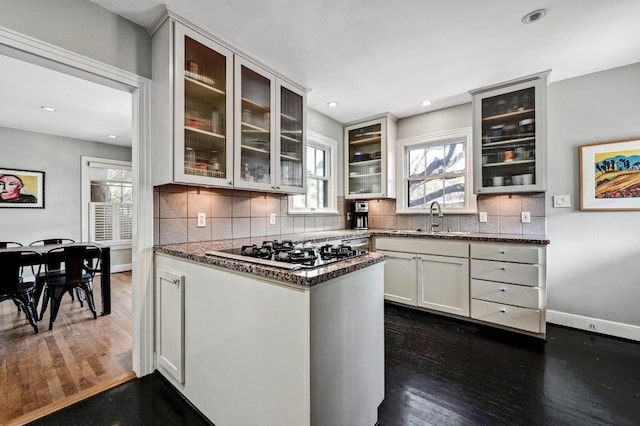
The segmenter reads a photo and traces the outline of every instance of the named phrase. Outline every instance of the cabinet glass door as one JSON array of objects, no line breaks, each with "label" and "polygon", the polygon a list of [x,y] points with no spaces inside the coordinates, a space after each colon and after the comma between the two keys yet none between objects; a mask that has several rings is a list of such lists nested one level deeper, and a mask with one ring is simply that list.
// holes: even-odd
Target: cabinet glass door
[{"label": "cabinet glass door", "polygon": [[215,49],[196,40],[197,34],[178,33],[177,41],[183,43],[183,62],[180,55],[176,56],[176,68],[180,67],[177,72],[176,91],[177,118],[183,114],[183,120],[176,129],[177,141],[182,136],[184,144],[176,144],[176,164],[182,164],[183,176],[201,177],[205,179],[188,179],[193,182],[212,183],[210,179],[221,179],[225,182],[231,171],[231,156],[228,132],[230,128],[231,105],[229,91],[232,87],[229,81],[231,66],[231,55],[220,48]]},{"label": "cabinet glass door", "polygon": [[275,120],[272,114],[272,107],[275,103],[275,94],[274,77],[266,73],[259,72],[258,68],[236,56],[236,93],[239,99],[236,105],[236,112],[237,116],[236,125],[238,140],[236,140],[236,173],[235,186],[251,188],[273,189],[275,179],[274,170],[274,124]]},{"label": "cabinet glass door", "polygon": [[302,192],[304,188],[304,175],[305,171],[303,167],[305,152],[304,148],[305,144],[304,125],[304,95],[293,88],[285,87],[284,83],[280,81],[279,88],[279,140],[280,156],[279,171],[280,175],[279,186],[286,187],[290,190]]},{"label": "cabinet glass door", "polygon": [[482,99],[482,187],[490,187],[535,185],[537,180],[536,171],[536,132],[535,87],[530,87],[521,90]]},{"label": "cabinet glass door", "polygon": [[382,120],[374,122],[366,123],[361,126],[351,126],[346,128],[346,135],[348,150],[347,154],[348,168],[348,194],[358,196],[362,194],[369,195],[381,195],[383,190],[382,184],[383,170],[383,146],[382,139],[384,130]]}]

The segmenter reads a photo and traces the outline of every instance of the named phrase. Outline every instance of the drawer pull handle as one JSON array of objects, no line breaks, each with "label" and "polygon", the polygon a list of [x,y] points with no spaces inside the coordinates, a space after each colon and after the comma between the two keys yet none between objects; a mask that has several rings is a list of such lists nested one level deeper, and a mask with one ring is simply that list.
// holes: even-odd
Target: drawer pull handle
[{"label": "drawer pull handle", "polygon": [[506,292],[506,288],[503,287],[501,288],[500,289],[501,292]]},{"label": "drawer pull handle", "polygon": [[500,267],[501,272],[502,271],[506,271],[506,267]]},{"label": "drawer pull handle", "polygon": [[500,252],[500,254],[505,254],[505,250],[503,249],[501,249]]},{"label": "drawer pull handle", "polygon": [[505,312],[506,314],[506,309],[504,308],[503,308],[499,311],[504,314]]}]

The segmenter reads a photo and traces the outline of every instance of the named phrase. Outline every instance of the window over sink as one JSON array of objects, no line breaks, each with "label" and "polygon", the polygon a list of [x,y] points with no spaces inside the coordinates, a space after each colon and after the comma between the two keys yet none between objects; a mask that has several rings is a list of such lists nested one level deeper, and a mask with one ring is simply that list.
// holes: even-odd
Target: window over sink
[{"label": "window over sink", "polygon": [[397,213],[427,213],[432,202],[437,201],[446,213],[476,213],[476,199],[472,189],[472,155],[471,128],[460,129],[415,137],[398,141],[398,158],[402,163],[397,169],[403,174],[399,180]]}]

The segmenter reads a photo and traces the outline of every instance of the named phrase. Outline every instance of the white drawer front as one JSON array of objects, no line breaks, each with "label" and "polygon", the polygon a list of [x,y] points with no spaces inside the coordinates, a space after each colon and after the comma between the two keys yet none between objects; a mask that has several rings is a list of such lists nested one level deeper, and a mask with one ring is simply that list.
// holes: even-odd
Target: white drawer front
[{"label": "white drawer front", "polygon": [[528,246],[504,244],[480,244],[472,243],[470,247],[471,258],[480,259],[514,262],[534,264],[543,263],[543,248],[535,246]]},{"label": "white drawer front", "polygon": [[540,289],[536,287],[523,286],[494,282],[471,279],[471,297],[477,299],[535,309],[539,308]]},{"label": "white drawer front", "polygon": [[376,250],[388,250],[409,253],[415,253],[457,257],[468,257],[469,253],[469,244],[464,242],[452,241],[448,241],[440,239],[420,238],[404,237],[406,238],[376,238],[375,241]]},{"label": "white drawer front", "polygon": [[513,328],[520,329],[536,333],[540,333],[540,310],[521,308],[508,305],[473,299],[471,301],[471,317],[478,320],[489,322]]},{"label": "white drawer front", "polygon": [[538,286],[541,280],[541,269],[539,265],[534,265],[471,259],[471,278],[517,284],[531,286]]}]

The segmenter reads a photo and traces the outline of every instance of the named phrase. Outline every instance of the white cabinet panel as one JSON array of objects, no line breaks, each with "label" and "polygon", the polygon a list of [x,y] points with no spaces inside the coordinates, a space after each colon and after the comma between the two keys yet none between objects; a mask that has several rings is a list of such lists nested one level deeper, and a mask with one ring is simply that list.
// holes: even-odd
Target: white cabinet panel
[{"label": "white cabinet panel", "polygon": [[413,306],[417,306],[417,269],[415,260],[416,256],[412,254],[387,251],[379,251],[387,256],[384,272],[384,287],[385,299],[404,304]]},{"label": "white cabinet panel", "polygon": [[180,383],[184,383],[184,295],[185,275],[163,268],[156,268],[155,282],[159,308],[157,314],[157,358],[158,366]]},{"label": "white cabinet panel", "polygon": [[449,313],[464,316],[469,316],[469,261],[465,258],[460,258],[424,255],[418,255],[419,269],[419,291],[418,306]]}]

